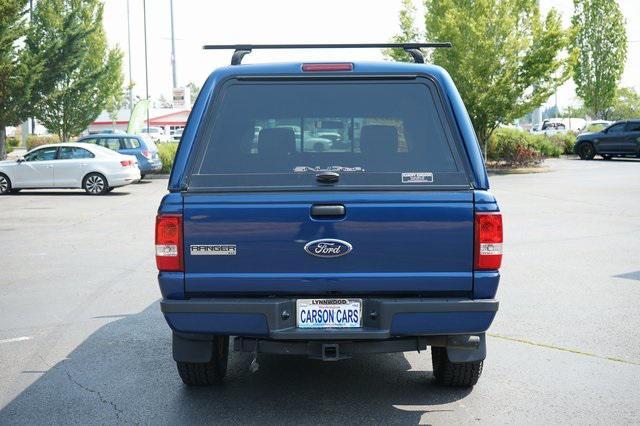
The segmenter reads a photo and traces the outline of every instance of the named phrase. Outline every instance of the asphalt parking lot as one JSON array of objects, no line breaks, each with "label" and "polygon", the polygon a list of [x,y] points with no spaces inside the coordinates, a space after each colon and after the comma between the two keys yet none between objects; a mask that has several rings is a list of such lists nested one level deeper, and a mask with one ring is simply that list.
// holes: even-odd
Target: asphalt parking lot
[{"label": "asphalt parking lot", "polygon": [[640,417],[640,160],[593,161],[552,160],[549,173],[493,176],[491,182],[504,214],[506,241],[502,283],[498,295],[502,305],[488,337],[488,356],[480,383],[471,391],[440,388],[433,383],[429,352],[368,356],[329,364],[307,359],[260,355],[260,371],[249,372],[250,355],[231,354],[227,383],[221,387],[192,389],[183,387],[171,358],[170,333],[159,311],[153,247],[153,226],[157,204],[165,192],[166,180],[154,180],[120,189],[105,197],[88,197],[81,191],[27,191],[0,199],[0,424],[76,424],[135,423],[154,424],[251,423],[397,423],[408,424],[479,423],[638,423]]}]

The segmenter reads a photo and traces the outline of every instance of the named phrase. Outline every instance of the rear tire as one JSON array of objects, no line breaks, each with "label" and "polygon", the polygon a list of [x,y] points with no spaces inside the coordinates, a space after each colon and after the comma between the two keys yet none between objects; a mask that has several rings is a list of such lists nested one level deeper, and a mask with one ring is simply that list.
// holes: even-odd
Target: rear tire
[{"label": "rear tire", "polygon": [[577,152],[579,156],[582,160],[592,160],[596,154],[594,146],[590,143],[587,142],[582,144],[578,147]]},{"label": "rear tire", "polygon": [[1,173],[0,174],[0,195],[6,195],[11,193],[12,191],[11,182],[9,178],[5,174]]},{"label": "rear tire", "polygon": [[229,336],[215,336],[213,341],[211,359],[208,363],[176,362],[179,375],[184,384],[191,386],[207,386],[217,384],[221,384],[226,374],[228,361],[229,341]]},{"label": "rear tire", "polygon": [[96,173],[90,173],[84,178],[83,183],[83,188],[88,194],[93,195],[102,195],[108,192],[108,183],[106,179],[102,174]]},{"label": "rear tire", "polygon": [[471,387],[476,384],[481,375],[483,366],[483,361],[460,363],[453,363],[448,359],[446,347],[431,347],[433,371],[437,383],[444,386],[461,387]]}]

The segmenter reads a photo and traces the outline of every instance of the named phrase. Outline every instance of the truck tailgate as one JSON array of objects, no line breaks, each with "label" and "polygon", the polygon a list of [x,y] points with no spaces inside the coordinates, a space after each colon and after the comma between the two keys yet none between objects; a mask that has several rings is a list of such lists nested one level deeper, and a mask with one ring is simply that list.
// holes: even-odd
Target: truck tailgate
[{"label": "truck tailgate", "polygon": [[[336,192],[235,193],[231,194],[197,193],[184,193],[184,228],[185,292],[191,296],[258,295],[348,295],[369,294],[453,295],[472,291],[473,249],[473,195],[471,191]],[[303,249],[308,242],[324,238],[339,239],[352,245],[352,251],[343,256],[331,258],[314,257]],[[315,218],[310,215],[313,205],[341,205],[346,208],[344,217]],[[226,247],[223,251],[197,250],[203,247]]]}]

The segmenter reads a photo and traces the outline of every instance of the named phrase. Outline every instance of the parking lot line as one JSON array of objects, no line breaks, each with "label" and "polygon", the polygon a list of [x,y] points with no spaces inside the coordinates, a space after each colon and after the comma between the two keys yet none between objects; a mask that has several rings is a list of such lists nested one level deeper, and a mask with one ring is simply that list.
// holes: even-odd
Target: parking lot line
[{"label": "parking lot line", "polygon": [[628,364],[635,365],[640,365],[640,362],[625,359],[614,357],[610,357],[596,354],[575,349],[562,347],[551,344],[535,342],[529,340],[518,338],[511,337],[498,334],[491,333],[487,333],[488,336],[496,338],[524,344],[562,351],[606,360]]},{"label": "parking lot line", "polygon": [[17,342],[22,341],[24,341],[32,339],[32,337],[26,336],[22,336],[20,337],[12,338],[0,340],[0,344]]}]

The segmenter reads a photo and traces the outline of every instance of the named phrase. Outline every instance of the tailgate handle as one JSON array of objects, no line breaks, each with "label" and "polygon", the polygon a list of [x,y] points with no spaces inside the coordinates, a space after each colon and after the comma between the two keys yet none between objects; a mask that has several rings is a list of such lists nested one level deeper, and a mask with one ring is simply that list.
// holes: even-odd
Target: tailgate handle
[{"label": "tailgate handle", "polygon": [[311,216],[316,217],[340,217],[345,215],[345,207],[342,205],[313,205],[311,208]]}]

